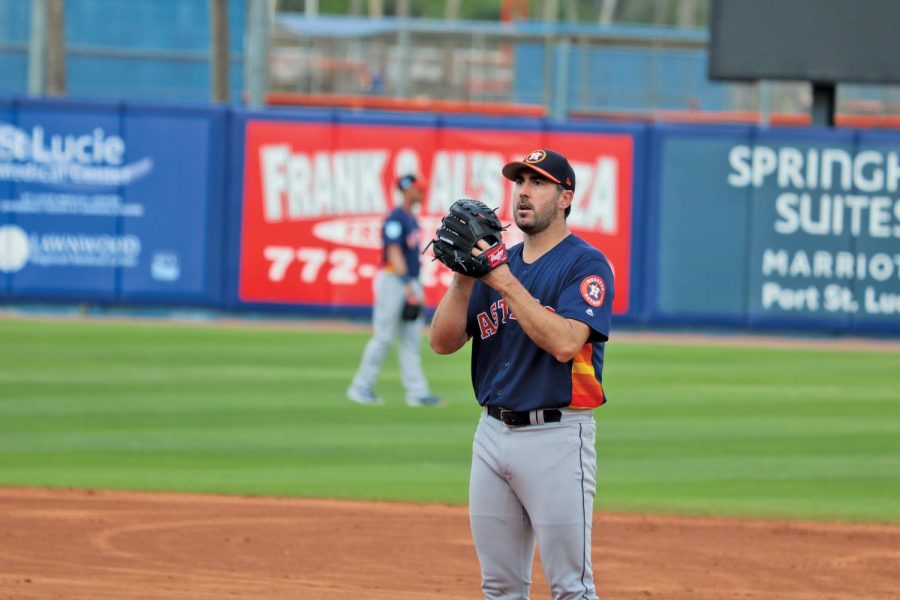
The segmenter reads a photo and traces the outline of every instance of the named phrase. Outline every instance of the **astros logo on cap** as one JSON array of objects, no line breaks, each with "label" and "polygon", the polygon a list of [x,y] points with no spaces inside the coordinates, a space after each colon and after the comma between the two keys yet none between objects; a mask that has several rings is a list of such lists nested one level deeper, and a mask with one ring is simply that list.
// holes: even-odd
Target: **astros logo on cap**
[{"label": "astros logo on cap", "polygon": [[531,152],[524,160],[524,162],[529,163],[537,163],[543,161],[546,157],[546,152],[542,150],[538,149]]}]

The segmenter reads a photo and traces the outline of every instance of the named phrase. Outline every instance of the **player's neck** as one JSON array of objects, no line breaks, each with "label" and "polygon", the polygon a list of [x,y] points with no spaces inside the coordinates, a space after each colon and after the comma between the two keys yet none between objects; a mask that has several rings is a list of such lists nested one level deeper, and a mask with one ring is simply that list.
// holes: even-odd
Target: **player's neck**
[{"label": "player's neck", "polygon": [[569,235],[569,231],[565,221],[558,224],[553,224],[546,229],[536,234],[527,234],[524,237],[523,252],[523,260],[529,264],[534,262],[553,248]]}]

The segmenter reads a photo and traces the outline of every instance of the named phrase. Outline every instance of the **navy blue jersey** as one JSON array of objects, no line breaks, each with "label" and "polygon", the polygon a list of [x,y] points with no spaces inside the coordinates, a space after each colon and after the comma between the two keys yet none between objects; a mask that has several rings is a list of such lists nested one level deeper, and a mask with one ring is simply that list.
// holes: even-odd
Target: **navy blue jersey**
[{"label": "navy blue jersey", "polygon": [[383,254],[383,264],[388,265],[386,250],[389,245],[399,245],[402,251],[406,262],[407,274],[414,278],[418,278],[420,267],[419,261],[420,241],[419,226],[414,217],[401,207],[397,207],[388,215],[382,228]]},{"label": "navy blue jersey", "polygon": [[588,325],[591,330],[587,343],[572,361],[561,363],[531,340],[520,326],[499,293],[479,280],[475,283],[468,307],[467,333],[473,340],[471,371],[474,390],[479,404],[522,411],[546,408],[594,408],[606,401],[602,387],[603,351],[609,335],[614,287],[613,269],[603,254],[578,237],[571,234],[532,264],[524,263],[521,243],[509,249],[509,267],[515,276],[541,305],[563,317],[580,321]]}]

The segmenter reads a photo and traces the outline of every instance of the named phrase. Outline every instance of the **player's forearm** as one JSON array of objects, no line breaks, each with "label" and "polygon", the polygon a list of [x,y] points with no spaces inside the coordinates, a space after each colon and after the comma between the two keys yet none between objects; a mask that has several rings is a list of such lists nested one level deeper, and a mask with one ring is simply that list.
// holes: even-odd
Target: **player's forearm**
[{"label": "player's forearm", "polygon": [[583,332],[575,328],[569,320],[542,306],[507,268],[504,273],[491,274],[490,283],[501,295],[520,326],[532,341],[560,362],[572,360],[583,346],[586,340]]},{"label": "player's forearm", "polygon": [[392,272],[400,276],[406,275],[408,271],[405,259],[399,246],[393,245],[388,245],[386,252],[387,263],[391,266]]},{"label": "player's forearm", "polygon": [[439,304],[432,320],[429,338],[429,344],[434,351],[439,354],[451,354],[464,346],[468,339],[466,328],[468,303],[476,280],[455,273],[451,283]]}]

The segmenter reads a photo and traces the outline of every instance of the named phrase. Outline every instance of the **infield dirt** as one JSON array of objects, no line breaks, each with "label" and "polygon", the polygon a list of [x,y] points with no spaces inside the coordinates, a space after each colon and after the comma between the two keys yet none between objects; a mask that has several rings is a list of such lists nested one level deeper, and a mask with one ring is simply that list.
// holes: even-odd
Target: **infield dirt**
[{"label": "infield dirt", "polygon": [[[378,600],[480,598],[478,566],[468,527],[466,509],[456,506],[95,491],[0,488],[0,599],[218,599],[227,598],[332,600],[351,598]],[[593,554],[596,580],[603,600],[747,600],[890,600],[900,598],[900,526],[890,526],[616,514],[595,512]],[[550,598],[539,564],[535,568],[533,599]]]}]

